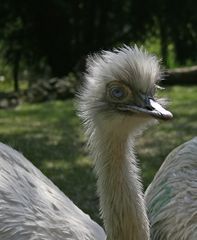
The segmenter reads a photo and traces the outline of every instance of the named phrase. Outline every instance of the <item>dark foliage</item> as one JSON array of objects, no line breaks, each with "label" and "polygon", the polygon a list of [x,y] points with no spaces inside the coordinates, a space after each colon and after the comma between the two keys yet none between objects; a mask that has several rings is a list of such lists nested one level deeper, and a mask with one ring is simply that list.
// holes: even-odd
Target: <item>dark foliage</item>
[{"label": "dark foliage", "polygon": [[196,12],[197,6],[197,2],[193,0],[184,1],[156,0],[110,0],[106,1],[86,0],[45,0],[39,1],[31,0],[27,1],[23,0],[18,1],[14,0],[1,0],[0,5],[0,40],[3,44],[2,51],[3,56],[13,67],[13,74],[15,81],[15,90],[18,90],[18,74],[21,61],[31,68],[39,68],[41,62],[50,66],[53,76],[61,77],[80,66],[79,62],[83,62],[83,58],[89,53],[119,45],[121,43],[141,42],[151,36],[156,36],[160,38],[162,46],[161,51],[164,61],[167,62],[168,52],[167,47],[169,43],[174,43],[175,53],[178,62],[184,63],[189,59],[196,61],[197,43],[197,17]]}]

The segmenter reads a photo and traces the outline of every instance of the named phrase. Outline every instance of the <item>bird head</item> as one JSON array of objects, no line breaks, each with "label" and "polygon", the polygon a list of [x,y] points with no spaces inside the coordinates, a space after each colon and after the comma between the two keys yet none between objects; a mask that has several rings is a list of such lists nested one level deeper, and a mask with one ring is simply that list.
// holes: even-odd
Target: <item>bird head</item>
[{"label": "bird head", "polygon": [[83,120],[88,123],[94,120],[99,124],[99,122],[108,121],[108,126],[117,127],[125,125],[131,125],[135,121],[135,126],[149,122],[153,119],[160,119],[167,120],[172,118],[172,114],[161,105],[159,100],[155,98],[155,94],[159,81],[162,77],[162,73],[159,61],[156,57],[147,53],[143,48],[123,46],[124,47],[110,51],[104,51],[97,55],[91,56],[88,58],[87,65],[87,72],[85,75],[85,82],[79,94],[79,111]]}]

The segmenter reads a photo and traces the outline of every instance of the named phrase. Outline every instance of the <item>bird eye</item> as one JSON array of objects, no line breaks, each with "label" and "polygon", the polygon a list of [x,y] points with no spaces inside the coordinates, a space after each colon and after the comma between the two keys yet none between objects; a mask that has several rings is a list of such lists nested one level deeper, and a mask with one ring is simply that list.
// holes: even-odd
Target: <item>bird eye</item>
[{"label": "bird eye", "polygon": [[124,96],[124,90],[120,88],[116,87],[114,88],[112,88],[111,91],[111,96],[117,98],[118,99],[122,99]]},{"label": "bird eye", "polygon": [[110,82],[107,86],[107,95],[110,100],[117,101],[121,101],[126,99],[129,93],[129,89],[125,85],[121,83],[121,84],[117,81],[112,81],[114,82]]}]

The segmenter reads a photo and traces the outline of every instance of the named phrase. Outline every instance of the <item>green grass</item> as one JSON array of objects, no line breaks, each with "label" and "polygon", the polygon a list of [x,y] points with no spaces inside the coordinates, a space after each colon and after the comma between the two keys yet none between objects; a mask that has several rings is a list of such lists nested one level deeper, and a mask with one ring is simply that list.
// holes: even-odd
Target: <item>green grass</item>
[{"label": "green grass", "polygon": [[[23,153],[29,159],[63,191],[82,209],[93,217],[98,222],[100,222],[98,211],[98,198],[96,194],[95,178],[92,169],[92,162],[84,148],[85,142],[79,121],[75,113],[72,100],[63,102],[57,101],[38,104],[24,104],[13,110],[0,110],[0,140],[5,143],[10,145]],[[164,93],[172,101],[169,108],[174,114],[174,119],[168,122],[164,122],[149,129],[139,138],[136,146],[142,169],[143,180],[145,187],[149,184],[157,170],[168,153],[175,147],[183,142],[192,138],[196,133],[197,109],[196,107],[197,103],[196,94],[197,86],[185,87],[174,86],[167,89]]]}]

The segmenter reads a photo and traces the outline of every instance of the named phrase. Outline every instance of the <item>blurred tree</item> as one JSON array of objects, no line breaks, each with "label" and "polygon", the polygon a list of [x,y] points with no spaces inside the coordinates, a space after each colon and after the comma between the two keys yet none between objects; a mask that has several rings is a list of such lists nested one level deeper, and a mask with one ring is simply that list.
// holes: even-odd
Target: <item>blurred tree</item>
[{"label": "blurred tree", "polygon": [[3,50],[3,55],[6,59],[8,64],[10,64],[12,68],[12,73],[14,81],[14,89],[16,92],[19,91],[19,81],[18,83],[19,77],[18,78],[19,73],[20,63],[22,55],[23,50],[22,49],[22,44],[23,40],[22,39],[22,35],[23,31],[22,24],[21,20],[19,18],[15,20],[15,22],[9,21],[11,22],[7,22],[4,35]]},{"label": "blurred tree", "polygon": [[181,0],[176,3],[175,3],[171,1],[171,15],[169,21],[170,22],[172,26],[171,31],[169,34],[175,47],[176,57],[177,61],[182,64],[186,64],[184,63],[189,59],[195,61],[197,60],[197,16],[196,12],[197,6],[197,1],[193,0],[183,1],[185,0]]}]

